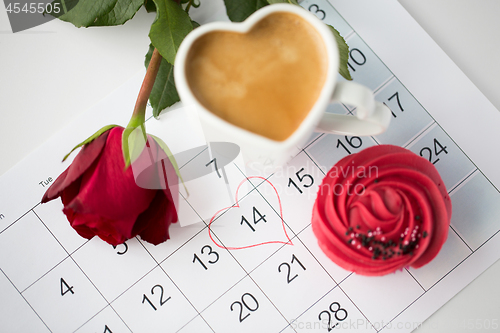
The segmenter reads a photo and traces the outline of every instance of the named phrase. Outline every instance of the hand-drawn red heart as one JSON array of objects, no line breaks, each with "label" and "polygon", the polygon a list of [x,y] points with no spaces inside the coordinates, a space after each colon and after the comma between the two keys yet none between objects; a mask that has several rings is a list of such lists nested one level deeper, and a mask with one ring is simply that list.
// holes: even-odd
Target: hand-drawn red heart
[{"label": "hand-drawn red heart", "polygon": [[[231,250],[236,250],[249,248],[267,244],[284,244],[293,245],[292,241],[288,235],[283,218],[282,206],[280,197],[278,192],[275,187],[270,181],[263,177],[257,176],[250,176],[244,180],[238,185],[235,196],[235,200],[236,204],[232,206],[226,207],[219,210],[214,214],[209,223],[208,228],[209,236],[213,243],[220,248]],[[227,247],[222,245],[217,242],[217,238],[213,238],[211,227],[213,221],[217,218],[220,213],[225,211],[230,208],[240,208],[239,203],[239,191],[241,187],[245,182],[250,181],[250,179],[258,179],[262,180],[270,185],[275,193],[278,200],[279,206],[279,213],[281,221],[284,234],[286,238],[286,241],[270,241],[244,246],[236,247]]]}]

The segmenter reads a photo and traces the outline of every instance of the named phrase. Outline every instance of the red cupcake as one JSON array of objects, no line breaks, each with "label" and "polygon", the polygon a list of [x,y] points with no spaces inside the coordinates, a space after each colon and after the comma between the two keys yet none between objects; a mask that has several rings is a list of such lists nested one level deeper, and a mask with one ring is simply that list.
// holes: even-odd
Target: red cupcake
[{"label": "red cupcake", "polygon": [[363,275],[384,275],[408,267],[419,268],[431,261],[439,252],[447,237],[451,216],[451,201],[440,175],[432,163],[408,150],[397,146],[387,145],[378,145],[348,156],[339,161],[326,175],[318,191],[318,195],[313,209],[312,226],[320,247],[329,258],[344,269]]}]

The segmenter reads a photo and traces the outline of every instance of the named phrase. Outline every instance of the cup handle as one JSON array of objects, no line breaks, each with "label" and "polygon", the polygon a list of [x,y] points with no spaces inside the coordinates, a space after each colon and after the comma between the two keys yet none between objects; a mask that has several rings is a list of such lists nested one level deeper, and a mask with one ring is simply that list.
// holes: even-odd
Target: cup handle
[{"label": "cup handle", "polygon": [[332,102],[337,102],[347,104],[356,107],[356,116],[334,114],[325,112],[317,127],[316,131],[320,132],[337,134],[367,136],[381,134],[388,128],[391,118],[391,112],[389,108],[382,103],[375,101],[372,91],[368,88],[358,83],[348,81],[346,82],[338,82],[332,96]]}]

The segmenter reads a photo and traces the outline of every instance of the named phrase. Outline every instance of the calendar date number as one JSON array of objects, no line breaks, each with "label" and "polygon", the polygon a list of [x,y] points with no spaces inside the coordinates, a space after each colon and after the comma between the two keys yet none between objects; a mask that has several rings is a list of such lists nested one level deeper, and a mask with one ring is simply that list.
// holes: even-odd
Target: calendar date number
[{"label": "calendar date number", "polygon": [[346,136],[345,135],[344,140],[338,139],[337,142],[336,148],[341,148],[347,152],[349,154],[351,154],[351,148],[357,149],[361,147],[363,143],[361,138],[357,136],[354,136],[350,137]]},{"label": "calendar date number", "polygon": [[308,7],[308,10],[317,16],[320,20],[324,20],[326,18],[326,14],[324,10],[322,10],[317,4],[313,4]]},{"label": "calendar date number", "polygon": [[240,224],[241,225],[246,225],[254,232],[256,231],[255,227],[260,221],[267,222],[266,218],[265,220],[266,215],[262,215],[256,207],[254,205],[253,210],[253,224],[248,221],[243,214],[242,216]]},{"label": "calendar date number", "polygon": [[201,257],[196,254],[198,253],[194,253],[193,259],[192,263],[198,263],[205,269],[203,270],[208,270],[208,265],[212,265],[218,262],[220,257],[219,256],[218,252],[214,251],[210,245],[206,245],[201,248],[200,254],[206,259],[199,258]]},{"label": "calendar date number", "polygon": [[60,288],[61,296],[63,296],[69,293],[72,294],[74,294],[73,288],[75,287],[69,285],[63,278],[60,278]]},{"label": "calendar date number", "polygon": [[159,307],[163,306],[166,302],[170,300],[171,298],[170,296],[166,297],[164,294],[164,290],[162,286],[158,284],[152,287],[151,292],[150,290],[151,295],[155,295],[155,290],[160,292],[156,294],[158,299],[158,302],[152,302],[148,297],[146,294],[143,294],[142,304],[149,304],[154,311],[157,311],[157,306]]},{"label": "calendar date number", "polygon": [[299,260],[295,255],[296,254],[292,254],[292,258],[290,262],[291,263],[285,262],[281,263],[278,267],[278,271],[279,273],[283,272],[284,274],[286,271],[286,278],[287,284],[289,284],[299,276],[297,272],[296,274],[296,269],[299,270],[299,266],[305,272],[306,268]]},{"label": "calendar date number", "polygon": [[241,323],[251,315],[251,313],[257,311],[259,307],[259,304],[256,298],[250,293],[244,293],[238,301],[234,301],[230,306],[230,310],[239,312],[239,322]]},{"label": "calendar date number", "polygon": [[327,325],[327,331],[329,332],[339,325],[339,322],[343,321],[347,318],[348,314],[347,310],[341,307],[340,303],[336,302],[330,304],[329,309],[324,310],[319,313],[318,318],[320,321],[324,321]]},{"label": "calendar date number", "polygon": [[435,137],[433,140],[433,150],[429,147],[423,147],[420,151],[420,156],[421,156],[428,159],[431,163],[435,164],[441,159],[436,156],[438,156],[443,153],[448,154],[447,147],[447,146],[442,145]]},{"label": "calendar date number", "polygon": [[122,243],[122,244],[115,246],[113,244],[113,249],[117,250],[116,253],[116,254],[120,255],[124,255],[128,250],[128,245],[126,243]]},{"label": "calendar date number", "polygon": [[[400,112],[404,112],[404,109],[401,103],[398,90],[396,92],[387,99],[387,101],[397,102],[398,107]],[[392,117],[396,118],[398,118],[397,117],[396,113],[392,110],[392,108],[388,108],[391,109]],[[387,107],[387,105],[385,102],[384,103]]]},{"label": "calendar date number", "polygon": [[[354,72],[356,71],[356,66],[362,66],[366,64],[367,59],[363,52],[357,48],[353,48],[349,51],[349,55],[350,61],[347,62],[348,67]],[[351,64],[352,61],[356,65]]]},{"label": "calendar date number", "polygon": [[301,168],[300,170],[295,173],[296,178],[292,179],[290,176],[288,183],[288,187],[291,188],[292,185],[300,194],[304,193],[302,188],[307,188],[311,187],[314,183],[314,179],[311,175],[304,172],[304,168]]}]

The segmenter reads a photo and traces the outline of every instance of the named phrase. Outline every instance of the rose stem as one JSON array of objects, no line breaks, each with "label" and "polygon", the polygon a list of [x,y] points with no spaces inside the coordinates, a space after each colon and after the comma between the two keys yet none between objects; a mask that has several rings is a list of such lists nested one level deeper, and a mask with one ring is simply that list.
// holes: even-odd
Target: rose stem
[{"label": "rose stem", "polygon": [[141,125],[145,122],[145,112],[148,100],[152,90],[159,68],[162,60],[162,56],[161,56],[156,48],[155,48],[147,69],[147,71],[140,89],[131,120],[130,121],[129,126],[133,127],[137,127]]},{"label": "rose stem", "polygon": [[189,2],[185,9],[185,12],[188,13],[189,13],[189,10],[192,4],[192,2],[195,0],[189,0]]},{"label": "rose stem", "polygon": [[[132,128],[136,128],[140,127],[142,131],[143,136],[147,146],[149,147],[148,140],[144,125],[145,121],[145,112],[148,100],[155,82],[156,77],[162,60],[162,56],[161,56],[156,48],[155,48],[147,68],[146,74],[139,92],[134,109],[133,113],[128,125],[127,124],[127,129]],[[151,153],[148,148],[148,150],[150,157],[152,163],[154,163]]]}]

